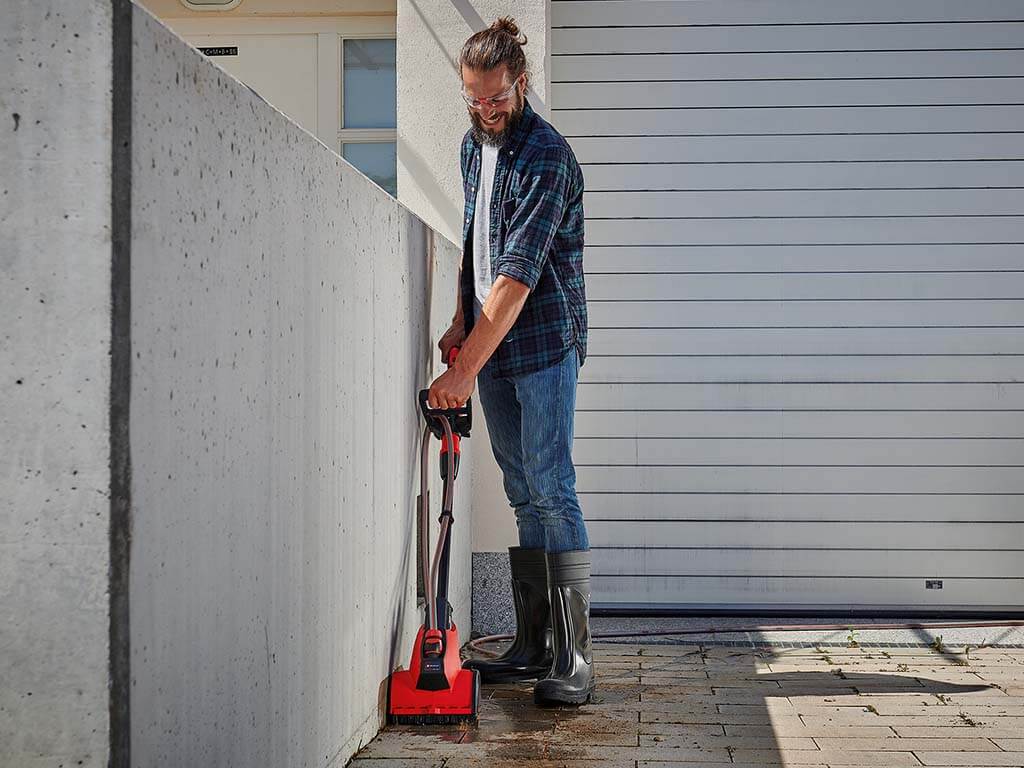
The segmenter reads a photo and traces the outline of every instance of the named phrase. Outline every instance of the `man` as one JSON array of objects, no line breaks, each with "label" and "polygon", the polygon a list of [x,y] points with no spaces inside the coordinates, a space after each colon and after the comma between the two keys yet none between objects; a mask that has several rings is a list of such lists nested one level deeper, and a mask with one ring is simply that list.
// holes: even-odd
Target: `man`
[{"label": "man", "polygon": [[525,97],[528,81],[523,38],[513,20],[505,17],[467,40],[460,56],[462,84],[472,126],[462,142],[461,161],[465,195],[464,252],[456,316],[439,345],[445,360],[452,345],[462,347],[456,364],[431,384],[429,399],[431,407],[460,407],[471,396],[476,379],[495,458],[503,473],[504,489],[516,516],[520,545],[509,549],[517,629],[513,643],[499,659],[467,661],[488,682],[541,678],[533,688],[536,703],[584,703],[595,689],[589,621],[590,557],[587,533],[575,491],[575,473],[571,455],[577,375],[585,357],[587,324],[583,268],[583,176],[568,143],[532,109]]}]

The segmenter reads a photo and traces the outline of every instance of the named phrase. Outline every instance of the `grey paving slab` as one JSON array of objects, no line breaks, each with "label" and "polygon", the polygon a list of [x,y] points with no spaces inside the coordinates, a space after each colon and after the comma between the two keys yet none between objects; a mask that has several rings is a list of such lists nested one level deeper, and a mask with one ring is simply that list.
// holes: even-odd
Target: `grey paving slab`
[{"label": "grey paving slab", "polygon": [[959,738],[949,734],[938,744],[932,738],[897,738],[885,739],[820,737],[813,740],[823,750],[833,749],[851,751],[900,751],[933,750],[938,746],[947,751],[1001,751],[997,745],[985,737],[967,738]]},{"label": "grey paving slab", "polygon": [[1024,650],[992,649],[971,652],[967,667],[933,649],[793,648],[742,649],[726,646],[614,645],[597,645],[598,690],[592,702],[580,707],[537,708],[532,702],[532,683],[485,686],[478,724],[427,728],[387,728],[354,758],[351,768],[590,768],[645,768],[742,766],[828,766],[890,768],[905,766],[959,766],[977,768],[1024,766]]},{"label": "grey paving slab", "polygon": [[920,766],[919,760],[910,752],[888,752],[873,755],[865,752],[853,753],[836,750],[821,750],[817,752],[769,749],[771,750],[736,750],[732,754],[736,762],[744,762],[763,765],[773,765],[780,764],[787,765],[800,764],[829,766],[865,764],[888,768],[896,768],[902,766]]},{"label": "grey paving slab", "polygon": [[[921,738],[942,739],[964,735],[978,735],[995,740],[1021,738],[1024,734],[1024,723],[1017,726],[982,725],[968,726],[937,727],[923,726],[905,726],[901,724],[895,724],[891,726],[898,736],[906,738]],[[968,727],[972,729],[966,734],[958,733],[961,729]]]},{"label": "grey paving slab", "polygon": [[991,768],[999,766],[1010,766],[1014,768],[1018,768],[1024,764],[1024,756],[1018,753],[994,752],[962,752],[940,751],[920,751],[913,754],[926,766],[958,766],[966,768]]}]

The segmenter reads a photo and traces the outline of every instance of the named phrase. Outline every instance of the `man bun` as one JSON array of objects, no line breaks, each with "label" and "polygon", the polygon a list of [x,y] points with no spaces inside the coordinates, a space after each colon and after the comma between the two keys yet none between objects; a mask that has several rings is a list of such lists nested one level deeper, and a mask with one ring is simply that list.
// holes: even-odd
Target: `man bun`
[{"label": "man bun", "polygon": [[527,63],[523,47],[527,44],[527,40],[512,17],[506,16],[498,19],[488,27],[472,35],[465,43],[459,58],[459,66],[478,71],[490,71],[502,65],[506,65],[510,77],[514,80],[527,71]]},{"label": "man bun", "polygon": [[505,16],[498,19],[492,24],[490,28],[497,31],[505,32],[514,39],[521,46],[527,45],[527,37],[521,33],[519,28],[514,19],[509,16]]}]

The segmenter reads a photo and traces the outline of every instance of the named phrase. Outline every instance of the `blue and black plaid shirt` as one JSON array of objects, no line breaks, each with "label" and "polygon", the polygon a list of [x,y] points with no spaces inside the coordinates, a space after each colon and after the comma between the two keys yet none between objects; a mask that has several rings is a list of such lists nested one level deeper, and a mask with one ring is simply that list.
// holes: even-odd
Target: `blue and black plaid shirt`
[{"label": "blue and black plaid shirt", "polygon": [[[586,357],[587,317],[583,265],[584,230],[583,177],[573,152],[563,137],[525,102],[523,117],[499,152],[495,173],[490,216],[491,275],[506,275],[530,287],[530,293],[515,324],[487,363],[496,376],[517,376],[544,369],[562,360],[574,348],[582,361]],[[481,148],[468,131],[460,148],[465,200],[461,294],[467,333],[472,329],[474,292],[473,223],[480,174]]]}]

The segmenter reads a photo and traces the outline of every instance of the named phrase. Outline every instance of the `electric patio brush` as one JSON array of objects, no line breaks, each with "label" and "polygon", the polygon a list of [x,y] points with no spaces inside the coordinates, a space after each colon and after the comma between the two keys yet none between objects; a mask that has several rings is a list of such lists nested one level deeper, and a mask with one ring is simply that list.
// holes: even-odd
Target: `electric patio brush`
[{"label": "electric patio brush", "polygon": [[[423,585],[426,603],[424,622],[417,634],[409,668],[395,670],[389,679],[388,698],[388,717],[390,722],[402,724],[436,724],[455,723],[476,719],[479,705],[480,684],[478,671],[462,668],[458,630],[452,619],[452,608],[448,601],[448,583],[454,483],[459,468],[460,438],[469,437],[472,419],[469,400],[461,409],[431,409],[428,403],[428,389],[419,392],[419,404],[426,422],[421,441],[420,490],[417,502]],[[427,476],[431,434],[441,439],[440,470],[443,483],[443,498],[438,541],[432,562],[429,557],[429,505]],[[458,349],[453,347],[449,354],[448,366],[454,363]]]}]

